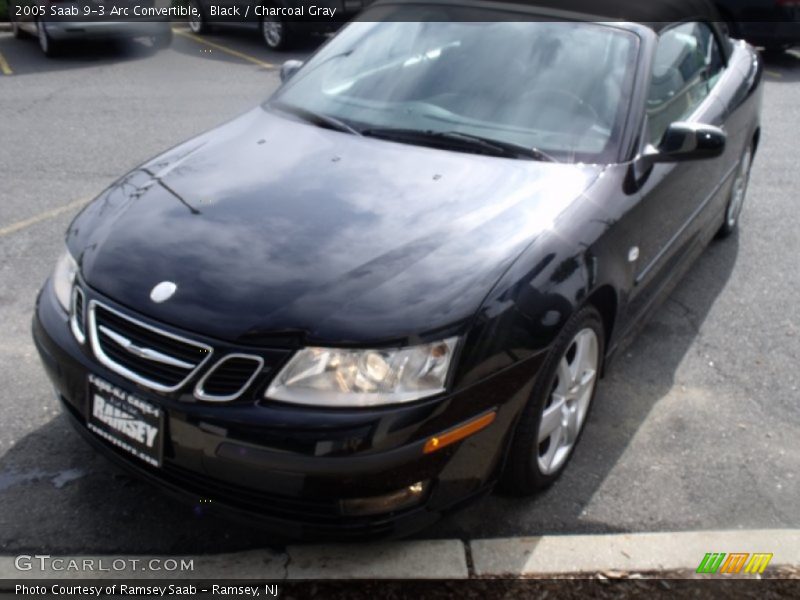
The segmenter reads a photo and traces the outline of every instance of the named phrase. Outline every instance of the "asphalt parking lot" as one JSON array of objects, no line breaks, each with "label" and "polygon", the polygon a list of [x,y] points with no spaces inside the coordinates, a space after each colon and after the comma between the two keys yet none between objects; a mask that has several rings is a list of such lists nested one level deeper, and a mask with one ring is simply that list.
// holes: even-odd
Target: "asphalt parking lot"
[{"label": "asphalt parking lot", "polygon": [[[800,307],[795,294],[800,290],[797,143],[800,127],[800,52],[794,51],[767,63],[762,139],[739,235],[711,245],[640,335],[613,366],[602,385],[581,444],[566,475],[546,493],[527,501],[492,495],[416,536],[422,538],[474,538],[561,533],[800,527]],[[0,72],[0,308],[3,334],[0,338],[0,554],[33,551],[57,553],[196,553],[240,550],[278,543],[264,534],[203,515],[118,472],[79,439],[62,418],[31,341],[30,322],[35,296],[63,247],[63,232],[78,208],[118,176],[159,151],[255,106],[279,84],[276,67],[286,58],[305,56],[312,48],[279,55],[268,52],[254,33],[215,34],[201,43],[183,31],[168,50],[156,52],[145,45],[76,47],[60,60],[44,59],[33,40],[20,41],[0,32],[0,52],[7,67]]]}]

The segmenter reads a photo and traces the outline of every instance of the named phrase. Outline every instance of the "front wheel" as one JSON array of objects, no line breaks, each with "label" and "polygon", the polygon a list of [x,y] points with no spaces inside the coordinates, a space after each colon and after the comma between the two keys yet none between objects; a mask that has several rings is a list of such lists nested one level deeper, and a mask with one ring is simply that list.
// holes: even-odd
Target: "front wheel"
[{"label": "front wheel", "polygon": [[37,23],[37,37],[40,48],[46,57],[53,57],[58,55],[59,51],[59,47],[56,42],[52,39],[47,30],[45,22],[38,20]]},{"label": "front wheel", "polygon": [[515,495],[530,495],[551,485],[563,472],[581,435],[595,392],[604,353],[605,336],[601,315],[592,307],[588,306],[574,314],[561,331],[542,367],[531,395],[514,433],[514,437],[500,485],[502,490]]},{"label": "front wheel", "polygon": [[290,37],[289,26],[278,16],[271,16],[267,15],[262,18],[261,25],[261,33],[265,43],[272,50],[283,50],[289,47]]},{"label": "front wheel", "polygon": [[725,214],[724,221],[717,234],[719,238],[724,238],[733,234],[737,228],[742,208],[746,197],[752,164],[753,148],[751,144],[744,152],[737,170]]},{"label": "front wheel", "polygon": [[210,24],[201,3],[197,0],[192,0],[190,3],[191,12],[188,18],[188,25],[191,32],[198,35],[208,33],[210,29]]}]

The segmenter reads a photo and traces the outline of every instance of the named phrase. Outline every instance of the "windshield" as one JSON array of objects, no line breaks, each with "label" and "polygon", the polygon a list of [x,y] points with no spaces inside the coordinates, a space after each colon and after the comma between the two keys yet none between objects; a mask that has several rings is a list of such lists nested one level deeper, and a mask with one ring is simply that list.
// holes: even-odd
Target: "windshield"
[{"label": "windshield", "polygon": [[[405,22],[387,22],[354,22],[343,30],[271,98],[272,105],[332,118],[364,133],[392,130],[463,134],[536,149],[548,157],[567,162],[614,162],[632,85],[637,38],[634,34],[611,26],[591,23],[553,22]],[[419,139],[406,137],[400,141],[419,143]]]}]

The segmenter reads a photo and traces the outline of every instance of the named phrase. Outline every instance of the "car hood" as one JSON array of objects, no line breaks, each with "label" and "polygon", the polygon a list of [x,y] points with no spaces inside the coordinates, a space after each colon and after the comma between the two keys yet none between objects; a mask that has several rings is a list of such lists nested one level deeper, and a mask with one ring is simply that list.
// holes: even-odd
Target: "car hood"
[{"label": "car hood", "polygon": [[[231,122],[183,144],[132,171],[105,191],[76,218],[68,234],[68,245],[80,262],[82,275],[89,286],[137,312],[190,331],[239,343],[263,343],[288,334],[312,343],[394,343],[458,326],[473,316],[502,273],[537,236],[553,227],[558,217],[595,180],[601,168],[498,158],[407,145],[327,130],[276,115],[260,107]],[[158,305],[149,298],[151,289],[162,280],[177,283],[175,296]]]}]

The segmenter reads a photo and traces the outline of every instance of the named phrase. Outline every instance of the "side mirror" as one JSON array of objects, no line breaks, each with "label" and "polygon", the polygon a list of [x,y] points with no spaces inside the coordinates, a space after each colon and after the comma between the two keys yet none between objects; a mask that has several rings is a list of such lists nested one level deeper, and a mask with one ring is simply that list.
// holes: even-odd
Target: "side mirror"
[{"label": "side mirror", "polygon": [[303,64],[303,62],[299,60],[288,60],[283,63],[280,69],[280,76],[281,82],[285,82],[295,74]]},{"label": "side mirror", "polygon": [[675,122],[669,126],[657,148],[652,146],[648,147],[643,156],[645,160],[651,163],[668,163],[699,159],[708,159],[720,156],[724,151],[726,143],[726,133],[719,128],[710,125],[681,122]]}]

